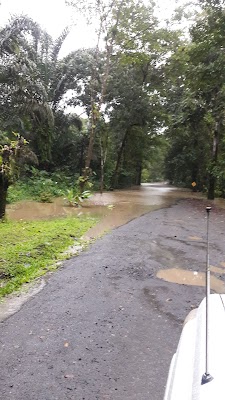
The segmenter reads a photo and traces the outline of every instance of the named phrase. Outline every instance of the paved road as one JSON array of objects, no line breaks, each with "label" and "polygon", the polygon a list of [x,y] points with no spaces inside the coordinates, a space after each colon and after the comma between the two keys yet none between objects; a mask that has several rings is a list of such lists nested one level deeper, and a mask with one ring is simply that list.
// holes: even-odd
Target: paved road
[{"label": "paved road", "polygon": [[[176,347],[182,327],[182,322],[188,311],[199,303],[204,294],[203,288],[164,282],[156,277],[156,273],[159,269],[175,267],[199,270],[204,268],[205,258],[205,216],[201,201],[186,200],[172,207],[152,212],[134,220],[99,239],[79,256],[65,262],[64,267],[51,277],[42,291],[23,306],[21,310],[0,324],[0,399],[5,400],[109,400],[162,400],[171,357]],[[214,214],[211,255],[216,266],[225,260],[223,252],[224,242],[224,212],[219,210]],[[200,238],[194,241],[189,237]]]}]

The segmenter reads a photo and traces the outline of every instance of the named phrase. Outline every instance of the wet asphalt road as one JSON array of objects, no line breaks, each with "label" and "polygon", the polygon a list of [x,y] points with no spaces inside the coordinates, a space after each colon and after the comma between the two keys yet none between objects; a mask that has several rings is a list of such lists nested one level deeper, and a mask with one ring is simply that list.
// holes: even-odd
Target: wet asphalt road
[{"label": "wet asphalt road", "polygon": [[[99,239],[80,255],[64,263],[64,267],[51,276],[43,290],[23,306],[21,310],[0,324],[0,400],[109,400],[161,400],[163,396],[171,357],[176,347],[182,327],[183,320],[188,312],[198,305],[204,295],[204,288],[168,283],[156,278],[156,272],[160,269],[177,267],[199,271],[204,270],[205,260],[205,203],[199,200],[185,200],[172,207],[154,211],[134,220]],[[211,246],[210,251],[214,266],[225,261],[224,246],[224,211],[218,209],[212,215]],[[203,239],[196,241],[190,240],[192,235]]]}]

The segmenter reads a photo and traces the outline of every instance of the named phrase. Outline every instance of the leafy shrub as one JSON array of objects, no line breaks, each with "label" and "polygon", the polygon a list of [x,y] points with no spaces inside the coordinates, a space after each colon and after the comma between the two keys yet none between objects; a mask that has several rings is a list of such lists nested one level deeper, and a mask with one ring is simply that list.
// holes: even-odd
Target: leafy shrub
[{"label": "leafy shrub", "polygon": [[59,172],[49,173],[45,171],[40,171],[32,167],[29,171],[30,175],[29,177],[25,177],[13,185],[9,188],[7,202],[12,203],[22,200],[28,199],[44,202],[51,202],[53,197],[59,197],[64,195],[68,188],[74,185],[75,180],[77,180],[77,176],[68,176],[63,172]]},{"label": "leafy shrub", "polygon": [[86,190],[81,193],[77,187],[72,188],[74,189],[67,189],[66,196],[64,199],[68,205],[75,207],[79,207],[83,200],[88,199],[92,194],[90,190]]}]

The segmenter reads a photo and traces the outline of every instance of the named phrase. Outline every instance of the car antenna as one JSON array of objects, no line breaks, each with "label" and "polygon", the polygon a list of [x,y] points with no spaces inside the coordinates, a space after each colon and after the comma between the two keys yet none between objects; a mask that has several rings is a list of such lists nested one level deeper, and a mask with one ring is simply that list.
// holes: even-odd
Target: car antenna
[{"label": "car antenna", "polygon": [[206,350],[205,357],[205,372],[202,376],[201,385],[205,384],[213,380],[213,378],[209,372],[209,359],[208,361],[209,355],[208,347],[209,343],[209,306],[210,286],[210,276],[209,255],[209,217],[211,209],[210,205],[209,207],[206,207],[207,217],[207,245],[206,266],[206,345],[205,352]]}]

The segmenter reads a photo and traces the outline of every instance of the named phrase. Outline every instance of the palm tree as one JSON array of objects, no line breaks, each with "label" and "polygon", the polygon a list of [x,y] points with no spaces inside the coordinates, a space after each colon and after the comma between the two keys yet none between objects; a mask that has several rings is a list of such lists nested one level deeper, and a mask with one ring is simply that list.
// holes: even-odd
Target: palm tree
[{"label": "palm tree", "polygon": [[45,164],[51,161],[51,154],[52,140],[54,132],[54,114],[60,108],[60,104],[66,92],[71,89],[76,89],[76,70],[74,60],[74,52],[63,59],[59,59],[59,52],[69,32],[68,27],[63,31],[59,38],[55,40],[36,23],[30,18],[25,16],[21,16],[12,19],[7,26],[0,31],[0,110],[4,123],[4,128],[10,130],[15,129],[21,132],[29,140],[41,163]]}]

